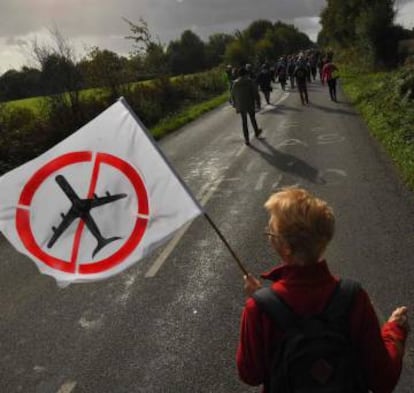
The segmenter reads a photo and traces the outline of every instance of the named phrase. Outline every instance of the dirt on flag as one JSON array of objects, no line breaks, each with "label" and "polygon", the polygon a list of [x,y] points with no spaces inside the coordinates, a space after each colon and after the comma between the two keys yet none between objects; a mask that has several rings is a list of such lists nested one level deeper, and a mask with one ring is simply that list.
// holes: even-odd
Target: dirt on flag
[{"label": "dirt on flag", "polygon": [[120,99],[92,121],[42,155],[0,177],[0,230],[15,248],[32,259],[42,273],[53,276],[61,286],[76,282],[87,282],[108,278],[126,269],[171,237],[173,233],[190,220],[202,213],[201,208],[160,151],[152,138],[124,100]]}]

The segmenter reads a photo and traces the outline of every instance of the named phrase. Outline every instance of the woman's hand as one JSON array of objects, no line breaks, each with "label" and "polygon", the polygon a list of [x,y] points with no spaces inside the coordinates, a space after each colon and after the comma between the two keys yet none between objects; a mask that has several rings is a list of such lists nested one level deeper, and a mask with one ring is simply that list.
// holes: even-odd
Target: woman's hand
[{"label": "woman's hand", "polygon": [[394,322],[398,324],[401,327],[407,330],[408,331],[409,330],[408,315],[408,311],[407,307],[403,306],[404,307],[399,307],[394,310],[388,320],[388,322]]},{"label": "woman's hand", "polygon": [[252,275],[250,273],[246,276],[244,276],[244,291],[246,295],[250,297],[254,292],[262,287],[262,285],[260,281]]}]

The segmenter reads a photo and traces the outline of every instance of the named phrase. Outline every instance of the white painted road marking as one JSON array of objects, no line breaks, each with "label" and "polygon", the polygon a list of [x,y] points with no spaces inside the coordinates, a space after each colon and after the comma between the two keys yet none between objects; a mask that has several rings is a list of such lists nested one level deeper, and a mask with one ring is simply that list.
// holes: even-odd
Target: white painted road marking
[{"label": "white painted road marking", "polygon": [[68,393],[72,392],[74,388],[75,388],[77,383],[73,381],[69,381],[69,382],[64,383],[57,392],[58,393]]},{"label": "white painted road marking", "polygon": [[268,174],[268,172],[263,172],[265,173],[261,173],[255,187],[255,191],[259,191],[263,189],[264,183],[265,180]]},{"label": "white painted road marking", "polygon": [[279,188],[281,181],[282,183],[283,175],[279,175],[277,180],[273,184],[271,188],[273,189],[271,190],[277,190]]},{"label": "white painted road marking", "polygon": [[[145,275],[145,278],[153,278],[156,274],[180,241],[192,223],[192,221],[183,226],[169,242],[166,247],[150,268]],[[197,201],[202,197],[200,204],[201,206],[205,206],[208,201],[213,195],[224,178],[224,176],[221,176],[215,181],[211,184],[206,184],[201,190],[197,197]],[[203,197],[203,192],[205,194]]]}]

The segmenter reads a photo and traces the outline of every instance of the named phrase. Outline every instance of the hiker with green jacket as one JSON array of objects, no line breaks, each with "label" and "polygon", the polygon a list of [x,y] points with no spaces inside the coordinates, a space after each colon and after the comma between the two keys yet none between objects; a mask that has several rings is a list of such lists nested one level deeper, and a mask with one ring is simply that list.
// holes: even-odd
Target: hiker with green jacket
[{"label": "hiker with green jacket", "polygon": [[257,92],[257,88],[254,81],[250,79],[245,68],[241,67],[238,72],[239,78],[234,82],[232,90],[232,100],[237,112],[240,113],[242,120],[242,128],[246,146],[250,144],[249,137],[249,133],[247,121],[247,116],[248,114],[256,136],[257,137],[261,134],[262,130],[258,127],[255,116],[255,104]]}]

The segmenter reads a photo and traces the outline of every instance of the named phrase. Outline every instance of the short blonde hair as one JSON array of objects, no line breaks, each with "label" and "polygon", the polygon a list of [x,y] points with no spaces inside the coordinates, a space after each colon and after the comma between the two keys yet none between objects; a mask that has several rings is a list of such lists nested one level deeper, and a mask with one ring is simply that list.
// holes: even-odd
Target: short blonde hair
[{"label": "short blonde hair", "polygon": [[315,197],[305,190],[300,188],[290,187],[273,194],[264,205],[271,217],[270,221],[277,233],[289,246],[293,254],[307,261],[312,260],[318,260],[326,248],[333,236],[335,225],[335,218],[332,208],[324,201]]}]

